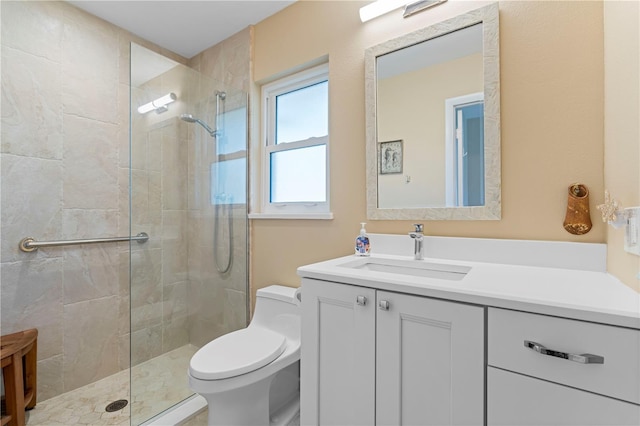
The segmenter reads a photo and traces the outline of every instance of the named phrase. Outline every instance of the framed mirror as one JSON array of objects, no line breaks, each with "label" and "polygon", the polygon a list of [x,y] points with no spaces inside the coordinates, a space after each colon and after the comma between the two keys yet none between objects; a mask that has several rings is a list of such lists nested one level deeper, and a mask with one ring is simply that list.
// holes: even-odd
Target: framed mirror
[{"label": "framed mirror", "polygon": [[367,202],[367,218],[374,219],[411,220],[417,219],[438,220],[498,220],[501,216],[499,28],[498,7],[495,3],[372,47],[365,51]]}]

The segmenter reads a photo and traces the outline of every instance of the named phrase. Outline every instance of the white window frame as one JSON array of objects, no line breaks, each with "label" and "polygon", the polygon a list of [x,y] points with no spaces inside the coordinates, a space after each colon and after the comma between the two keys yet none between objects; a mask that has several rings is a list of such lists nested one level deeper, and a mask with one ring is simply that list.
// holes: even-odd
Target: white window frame
[{"label": "white window frame", "polygon": [[[332,219],[333,217],[330,211],[329,136],[310,138],[306,140],[279,144],[275,144],[276,102],[276,96],[329,80],[329,66],[325,63],[264,85],[261,92],[262,108],[261,157],[262,172],[261,193],[261,212],[257,214],[251,214],[249,218],[288,219]],[[325,145],[325,175],[326,201],[314,203],[304,202],[274,203],[270,202],[271,174],[271,166],[270,157],[272,153],[309,147]]]}]

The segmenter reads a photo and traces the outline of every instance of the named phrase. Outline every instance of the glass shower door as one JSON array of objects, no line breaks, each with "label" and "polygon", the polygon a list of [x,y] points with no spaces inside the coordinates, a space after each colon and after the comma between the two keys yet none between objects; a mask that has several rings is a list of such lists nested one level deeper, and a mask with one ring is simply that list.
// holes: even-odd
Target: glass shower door
[{"label": "glass shower door", "polygon": [[[133,243],[130,250],[131,376],[131,424],[140,424],[192,395],[186,375],[190,358],[198,348],[220,335],[247,326],[247,212],[246,194],[247,98],[244,93],[227,89],[190,68],[132,43],[131,57],[130,216],[131,233],[145,230],[155,237],[142,247]],[[140,113],[138,107],[162,98],[174,100],[165,107]]]}]

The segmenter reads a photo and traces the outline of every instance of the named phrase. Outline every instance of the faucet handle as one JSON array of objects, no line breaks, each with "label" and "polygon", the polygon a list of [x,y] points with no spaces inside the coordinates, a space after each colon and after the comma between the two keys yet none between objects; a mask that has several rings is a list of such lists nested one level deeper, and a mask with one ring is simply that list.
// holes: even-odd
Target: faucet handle
[{"label": "faucet handle", "polygon": [[423,224],[413,224],[414,228],[415,226],[415,231],[413,232],[418,232],[422,233],[423,231]]}]

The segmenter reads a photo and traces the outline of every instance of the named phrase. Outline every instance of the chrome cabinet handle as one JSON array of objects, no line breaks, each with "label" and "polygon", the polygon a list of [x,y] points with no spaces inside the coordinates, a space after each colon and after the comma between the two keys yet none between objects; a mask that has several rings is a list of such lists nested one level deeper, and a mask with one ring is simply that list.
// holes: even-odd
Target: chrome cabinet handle
[{"label": "chrome cabinet handle", "polygon": [[385,300],[380,300],[378,304],[379,309],[381,310],[388,311],[390,306],[389,302]]},{"label": "chrome cabinet handle", "polygon": [[604,364],[604,357],[591,354],[575,354],[549,349],[538,343],[532,341],[524,340],[524,346],[540,354],[565,359],[575,362],[585,364]]},{"label": "chrome cabinet handle", "polygon": [[364,306],[366,305],[367,299],[365,296],[357,296],[356,301],[357,305]]}]

